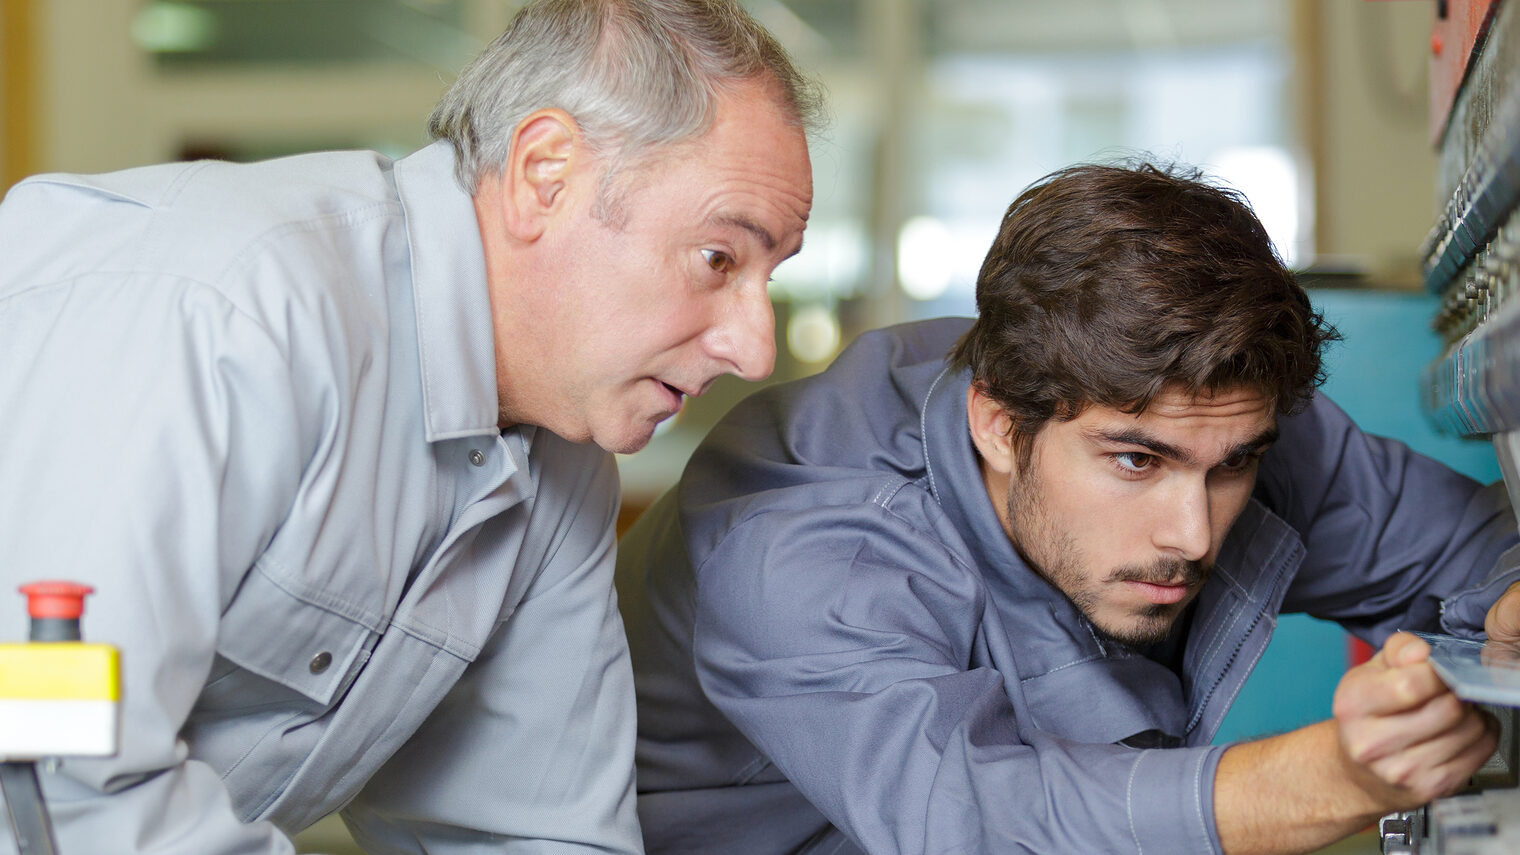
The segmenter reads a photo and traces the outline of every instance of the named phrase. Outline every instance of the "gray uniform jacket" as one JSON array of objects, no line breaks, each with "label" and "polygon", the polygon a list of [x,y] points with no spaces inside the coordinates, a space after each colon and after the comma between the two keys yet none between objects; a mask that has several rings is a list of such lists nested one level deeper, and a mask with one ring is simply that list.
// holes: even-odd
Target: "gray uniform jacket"
[{"label": "gray uniform jacket", "polygon": [[1281,438],[1262,463],[1255,495],[1229,534],[1213,574],[1182,623],[1184,646],[1176,669],[1097,636],[1068,600],[1023,564],[999,525],[979,472],[964,410],[968,377],[947,371],[944,357],[969,322],[945,318],[866,334],[821,375],[764,390],[733,409],[695,453],[680,483],[623,538],[618,583],[632,648],[639,703],[639,809],[650,853],[778,853],[1183,853],[1219,851],[1210,794],[1221,748],[1208,743],[1266,645],[1280,611],[1305,611],[1340,622],[1375,644],[1399,627],[1473,632],[1514,572],[1488,576],[1516,535],[1501,489],[1485,488],[1394,442],[1363,434],[1324,397],[1280,424]]},{"label": "gray uniform jacket", "polygon": [[[399,161],[366,152],[316,154],[257,164],[181,163],[97,176],[42,175],[17,185],[0,208],[0,639],[24,641],[27,619],[15,584],[37,578],[69,577],[96,587],[84,617],[84,638],[122,648],[122,750],[112,759],[69,760],[42,780],[65,855],[292,853],[288,833],[340,808],[368,852],[465,853],[636,852],[641,848],[633,800],[633,691],[625,641],[611,591],[618,479],[610,454],[527,427],[499,430],[490,302],[473,202],[454,180],[452,148],[441,142]],[[0,853],[12,851],[9,830],[0,827]]]}]

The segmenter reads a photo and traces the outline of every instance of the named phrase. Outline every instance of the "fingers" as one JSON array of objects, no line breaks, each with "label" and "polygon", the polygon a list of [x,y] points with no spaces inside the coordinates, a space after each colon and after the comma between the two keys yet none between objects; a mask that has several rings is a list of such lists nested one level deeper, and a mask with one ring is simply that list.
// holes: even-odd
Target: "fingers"
[{"label": "fingers", "polygon": [[1416,709],[1431,699],[1447,693],[1447,689],[1428,662],[1429,646],[1422,640],[1406,633],[1396,633],[1372,660],[1349,671],[1338,686],[1333,703],[1334,716],[1339,719],[1392,715]]},{"label": "fingers", "polygon": [[1389,638],[1379,653],[1385,665],[1396,667],[1416,664],[1427,660],[1430,653],[1429,644],[1413,634],[1405,632],[1396,632]]},{"label": "fingers", "polygon": [[1342,743],[1349,757],[1361,765],[1371,765],[1383,759],[1431,742],[1448,734],[1473,726],[1481,728],[1481,722],[1470,720],[1474,711],[1448,692],[1431,698],[1410,710],[1391,714],[1364,716],[1342,722]]},{"label": "fingers", "polygon": [[1497,726],[1493,719],[1450,693],[1428,662],[1429,646],[1417,637],[1402,633],[1393,636],[1373,660],[1348,672],[1337,689],[1334,706],[1342,753],[1354,776],[1367,791],[1390,803],[1417,804],[1449,793],[1460,787],[1492,753],[1497,743]]},{"label": "fingers", "polygon": [[1371,762],[1367,768],[1385,785],[1405,796],[1411,803],[1422,803],[1451,794],[1462,787],[1493,753],[1497,744],[1497,727],[1489,717],[1468,706],[1468,712],[1459,725],[1431,739]]},{"label": "fingers", "polygon": [[1520,582],[1511,585],[1489,610],[1485,620],[1485,631],[1490,639],[1514,643],[1520,640]]},{"label": "fingers", "polygon": [[1511,642],[1506,644],[1485,644],[1480,651],[1480,661],[1486,665],[1509,669],[1515,669],[1520,666],[1520,648]]}]

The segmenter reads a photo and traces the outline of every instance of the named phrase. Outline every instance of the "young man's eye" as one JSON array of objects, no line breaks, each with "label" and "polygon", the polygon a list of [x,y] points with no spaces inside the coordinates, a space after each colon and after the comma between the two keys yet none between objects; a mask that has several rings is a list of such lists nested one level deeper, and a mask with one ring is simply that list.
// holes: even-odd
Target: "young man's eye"
[{"label": "young man's eye", "polygon": [[1145,471],[1153,466],[1155,461],[1155,456],[1147,453],[1131,452],[1120,452],[1112,455],[1112,458],[1120,469],[1126,472],[1137,473]]},{"label": "young man's eye", "polygon": [[734,259],[726,253],[718,250],[704,249],[701,253],[708,267],[715,272],[722,273],[728,273],[734,265]]},{"label": "young man's eye", "polygon": [[1220,468],[1229,472],[1241,472],[1249,469],[1262,457],[1260,452],[1250,452],[1236,455],[1227,459],[1220,464]]}]

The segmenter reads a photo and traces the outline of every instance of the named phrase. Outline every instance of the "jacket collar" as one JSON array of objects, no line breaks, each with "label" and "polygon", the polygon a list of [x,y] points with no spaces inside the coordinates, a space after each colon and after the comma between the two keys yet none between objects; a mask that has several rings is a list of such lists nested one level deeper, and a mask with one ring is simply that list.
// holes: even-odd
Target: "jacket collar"
[{"label": "jacket collar", "polygon": [[395,163],[394,171],[397,193],[404,212],[410,260],[423,398],[425,435],[428,442],[498,433],[498,404],[493,325],[481,242],[472,199],[460,186],[454,172],[454,150],[451,144],[440,140]]},{"label": "jacket collar", "polygon": [[921,414],[926,460],[932,494],[954,523],[993,590],[1013,596],[1025,603],[1038,603],[1040,611],[1055,617],[1063,635],[1072,635],[1086,649],[1097,643],[1082,617],[1062,593],[1029,568],[1012,545],[997,516],[983,480],[977,452],[971,442],[965,402],[970,380],[968,372],[955,372],[947,367],[934,383],[926,397]]}]

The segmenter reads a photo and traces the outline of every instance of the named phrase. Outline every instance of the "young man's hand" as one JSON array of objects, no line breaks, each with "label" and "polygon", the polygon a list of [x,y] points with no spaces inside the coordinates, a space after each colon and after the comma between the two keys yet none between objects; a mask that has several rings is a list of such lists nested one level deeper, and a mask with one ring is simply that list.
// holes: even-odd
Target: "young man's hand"
[{"label": "young man's hand", "polygon": [[[1396,633],[1370,661],[1347,672],[1337,688],[1333,707],[1341,755],[1350,777],[1375,801],[1396,809],[1410,808],[1454,792],[1495,751],[1498,724],[1479,709],[1456,698],[1439,678],[1428,661],[1430,646],[1412,634]],[[1520,631],[1520,589],[1512,588],[1500,602],[1510,601],[1504,618]],[[1495,623],[1495,611],[1490,612],[1489,621]]]},{"label": "young man's hand", "polygon": [[1490,639],[1511,643],[1520,643],[1520,581],[1510,586],[1488,611],[1485,621],[1485,631]]},{"label": "young man's hand", "polygon": [[1265,739],[1233,745],[1222,754],[1215,784],[1215,813],[1221,842],[1227,855],[1260,855],[1310,852],[1357,831],[1385,813],[1412,808],[1455,791],[1493,754],[1498,728],[1492,718],[1456,698],[1441,681],[1428,661],[1429,645],[1411,634],[1398,633],[1368,662],[1344,674],[1334,699],[1334,718]]}]

